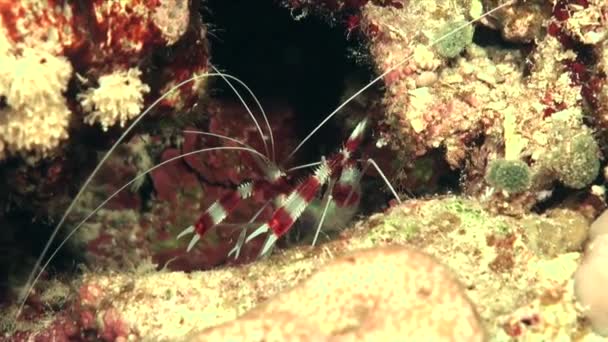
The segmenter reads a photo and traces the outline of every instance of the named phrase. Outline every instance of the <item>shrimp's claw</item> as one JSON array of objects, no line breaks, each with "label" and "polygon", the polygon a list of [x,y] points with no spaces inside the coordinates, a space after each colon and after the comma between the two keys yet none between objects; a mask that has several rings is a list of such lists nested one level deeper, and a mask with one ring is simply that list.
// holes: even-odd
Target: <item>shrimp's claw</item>
[{"label": "shrimp's claw", "polygon": [[177,239],[179,239],[189,234],[194,234],[187,248],[187,252],[189,252],[200,239],[200,238],[199,234],[195,232],[195,230],[194,226],[190,226],[185,229],[179,234],[178,233]]},{"label": "shrimp's claw", "polygon": [[260,257],[265,257],[271,254],[273,248],[275,244],[278,239],[277,235],[273,233],[269,234],[265,242],[263,247],[260,252]]},{"label": "shrimp's claw", "polygon": [[[278,239],[279,237],[270,230],[270,226],[268,224],[264,224],[259,227],[246,238],[245,243],[249,242],[260,235],[261,235],[270,231],[266,240],[260,252],[259,256],[265,256],[269,255],[272,250],[272,248]],[[238,241],[237,244],[238,247]]]},{"label": "shrimp's claw", "polygon": [[181,232],[180,232],[176,238],[177,239],[179,239],[187,235],[195,232],[195,228],[192,225],[188,227]]},{"label": "shrimp's claw", "polygon": [[241,249],[245,242],[247,229],[243,229],[239,235],[238,239],[234,247],[229,251],[228,256],[229,257],[234,254],[234,257],[235,261],[239,257]]},{"label": "shrimp's claw", "polygon": [[249,235],[245,241],[245,243],[248,243],[255,238],[260,235],[269,231],[270,229],[269,225],[268,224],[264,224],[259,227],[253,232]]},{"label": "shrimp's claw", "polygon": [[264,224],[259,227],[252,233],[249,235],[245,241],[245,244],[249,242],[260,235],[261,235],[270,231],[262,248],[260,252],[260,256],[265,256],[269,255],[272,250],[272,248],[279,237],[270,230],[270,226],[268,224]]}]

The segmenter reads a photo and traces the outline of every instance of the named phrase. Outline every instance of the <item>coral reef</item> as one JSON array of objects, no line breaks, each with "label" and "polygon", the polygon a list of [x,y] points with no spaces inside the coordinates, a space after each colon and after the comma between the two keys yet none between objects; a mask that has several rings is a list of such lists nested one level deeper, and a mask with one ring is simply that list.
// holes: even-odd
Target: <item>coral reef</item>
[{"label": "coral reef", "polygon": [[[108,148],[119,132],[116,128],[127,124],[162,93],[180,82],[208,70],[208,43],[197,1],[93,1],[81,3],[48,0],[41,3],[37,1],[0,2],[0,61],[3,67],[0,76],[0,172],[2,176],[0,198],[0,225],[17,229],[20,234],[27,235],[31,226],[35,236],[47,234],[48,226],[61,215],[86,176],[99,160],[98,154]],[[198,100],[205,83],[200,81],[181,88],[161,103],[161,108],[151,114],[164,117],[174,116],[176,110],[187,113]],[[140,165],[134,165],[129,173],[125,167],[114,165],[116,175],[133,175]],[[31,217],[31,223],[24,223],[23,217]]]},{"label": "coral reef", "polygon": [[[601,24],[606,12],[605,4],[598,2],[557,1],[556,6],[549,6],[544,2],[529,1],[508,6],[489,17],[484,17],[477,28],[483,32],[482,24],[501,31],[503,39],[523,45],[511,47],[481,42],[471,43],[473,33],[465,29],[439,40],[433,47],[429,45],[465,21],[481,15],[480,3],[476,1],[439,1],[431,5],[419,2],[409,2],[401,9],[368,5],[361,10],[361,31],[369,40],[371,54],[379,73],[383,73],[400,61],[407,61],[384,76],[386,112],[381,140],[400,153],[402,160],[413,160],[436,149],[445,150],[445,159],[452,169],[464,169],[464,189],[471,195],[482,196],[490,186],[503,191],[505,184],[496,180],[497,160],[505,159],[512,163],[525,163],[530,169],[530,185],[521,185],[511,193],[526,190],[522,196],[501,197],[500,201],[520,201],[527,196],[527,210],[541,198],[535,194],[554,189],[554,179],[571,188],[580,189],[588,187],[598,176],[601,154],[588,117],[595,117],[601,122],[602,112],[599,100],[605,80],[601,61],[592,58],[590,48],[597,48],[601,55],[604,32]],[[483,1],[484,11],[507,2],[501,1]],[[484,187],[481,179],[488,181]]]},{"label": "coral reef", "polygon": [[[189,254],[175,236],[194,221],[211,203],[246,181],[262,178],[259,162],[246,153],[219,151],[189,156],[160,168],[133,184],[93,216],[69,243],[89,265],[80,276],[43,274],[14,327],[3,317],[13,317],[15,305],[0,308],[0,325],[8,331],[5,337],[16,341],[86,339],[110,341],[139,340],[394,340],[404,338],[455,341],[593,340],[607,334],[605,283],[605,215],[589,225],[606,207],[604,180],[608,174],[604,158],[608,123],[608,4],[602,0],[441,0],[435,1],[365,0],[279,0],[297,22],[311,16],[344,27],[344,39],[361,43],[353,57],[363,59],[382,77],[383,86],[354,101],[338,119],[341,132],[363,116],[369,117],[374,129],[362,150],[374,155],[400,194],[425,195],[390,206],[381,190],[372,198],[362,195],[363,218],[347,229],[338,229],[347,222],[330,210],[327,221],[338,226],[325,230],[321,246],[304,246],[306,230],[322,216],[318,202],[297,232],[287,238],[269,258],[253,262],[263,241],[258,239],[247,245],[236,262],[226,258],[244,223],[267,202],[259,193],[236,210],[225,225],[211,231]],[[194,1],[93,1],[83,4],[46,1],[46,7],[28,0],[13,6],[0,2],[0,62],[10,67],[0,70],[0,160],[8,166],[1,169],[0,206],[21,208],[40,217],[59,217],[86,168],[128,122],[168,89],[208,68],[207,32]],[[263,152],[269,132],[260,133],[240,104],[204,90],[206,82],[197,80],[161,101],[153,122],[121,144],[75,208],[70,221],[81,219],[126,181],[151,166],[206,147],[246,145]],[[290,160],[303,119],[292,102],[266,94],[264,102],[276,143],[272,158],[285,169],[301,161]],[[376,187],[380,178],[370,169],[361,185],[363,190]],[[229,141],[181,130],[201,129],[237,140]],[[356,81],[346,78],[343,99],[358,90]],[[306,158],[327,155],[328,143]],[[270,206],[257,217],[261,223],[270,219]],[[508,5],[489,16],[479,16],[498,5]],[[294,185],[305,169],[288,174]],[[288,52],[290,63],[302,56],[295,52]],[[17,230],[22,218],[5,225]]]},{"label": "coral reef", "polygon": [[[27,329],[20,336],[40,336],[70,326],[74,338],[86,331],[102,339],[131,338],[154,340],[223,340],[227,336],[242,340],[244,328],[262,338],[285,340],[307,338],[369,340],[415,334],[436,337],[440,340],[480,339],[485,334],[492,340],[529,339],[555,340],[587,336],[593,337],[576,303],[572,278],[580,257],[580,248],[587,235],[589,223],[581,214],[567,209],[545,215],[530,214],[520,218],[491,214],[476,201],[457,197],[445,197],[426,200],[411,200],[384,213],[375,215],[343,232],[339,239],[314,248],[298,247],[280,251],[268,259],[242,266],[192,273],[154,271],[153,265],[144,263],[130,272],[91,272],[71,285],[80,289],[65,298],[57,282],[40,284],[37,297],[61,298],[56,313],[35,310],[34,300],[29,305],[29,315],[51,315],[54,319],[41,319],[37,325],[19,324],[18,329]],[[447,330],[440,322],[461,327]],[[441,310],[448,310],[440,321],[437,316]],[[440,263],[454,271],[454,277]]]}]

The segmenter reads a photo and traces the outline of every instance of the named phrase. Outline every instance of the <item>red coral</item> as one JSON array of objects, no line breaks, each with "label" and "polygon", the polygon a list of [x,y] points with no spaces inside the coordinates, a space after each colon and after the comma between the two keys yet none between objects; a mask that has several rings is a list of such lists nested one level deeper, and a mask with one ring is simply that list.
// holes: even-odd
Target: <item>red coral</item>
[{"label": "red coral", "polygon": [[[182,160],[175,160],[151,172],[151,176],[158,199],[164,201],[171,201],[175,200],[176,192],[189,188],[199,186],[198,180],[194,174],[189,170]],[[176,157],[181,153],[176,149],[171,148],[164,151],[161,157],[161,163]]]},{"label": "red coral", "polygon": [[99,301],[103,296],[103,292],[102,287],[98,285],[93,283],[86,283],[79,288],[80,305],[86,306],[95,307],[99,305]]},{"label": "red coral", "polygon": [[[602,74],[594,73],[590,66],[593,53],[588,51],[591,48],[582,44],[564,30],[562,26],[564,21],[569,20],[572,9],[569,5],[574,4],[586,9],[589,5],[588,0],[560,0],[555,5],[553,9],[553,17],[556,19],[550,23],[548,27],[548,34],[556,38],[562,45],[566,49],[574,50],[577,54],[576,60],[570,60],[563,62],[569,71],[573,85],[577,86],[581,86],[581,95],[592,109],[597,109],[600,105],[598,96],[606,80],[606,75]],[[550,116],[555,110],[551,108],[545,109],[544,117]]]}]

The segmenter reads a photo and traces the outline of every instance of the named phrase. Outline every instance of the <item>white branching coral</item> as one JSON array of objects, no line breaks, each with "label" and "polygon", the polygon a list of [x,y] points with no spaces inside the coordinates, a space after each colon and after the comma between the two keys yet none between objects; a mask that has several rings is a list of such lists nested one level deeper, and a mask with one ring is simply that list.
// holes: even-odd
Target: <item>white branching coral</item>
[{"label": "white branching coral", "polygon": [[18,54],[12,52],[10,48],[0,50],[0,97],[4,103],[0,111],[0,159],[9,154],[21,153],[37,158],[46,156],[51,151],[64,139],[68,137],[67,130],[71,113],[63,96],[72,73],[72,67],[69,61],[63,57],[59,57],[40,49],[34,49],[26,47],[20,47]]},{"label": "white branching coral", "polygon": [[99,77],[98,82],[99,86],[95,88],[91,88],[82,93],[77,96],[84,110],[89,113],[84,119],[85,123],[92,125],[99,122],[105,132],[109,127],[118,123],[122,127],[130,120],[137,116],[140,112],[144,103],[144,95],[150,91],[149,86],[143,83],[140,78],[141,74],[140,70],[136,68],[132,68],[127,70],[121,70]]}]

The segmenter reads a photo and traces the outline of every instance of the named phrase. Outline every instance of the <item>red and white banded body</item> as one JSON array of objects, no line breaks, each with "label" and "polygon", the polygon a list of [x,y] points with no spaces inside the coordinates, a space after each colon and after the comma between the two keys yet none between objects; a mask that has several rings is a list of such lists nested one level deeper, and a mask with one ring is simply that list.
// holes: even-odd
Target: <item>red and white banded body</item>
[{"label": "red and white banded body", "polygon": [[[187,228],[179,234],[178,238],[194,232],[194,235],[188,246],[187,250],[191,249],[198,240],[211,229],[224,221],[235,209],[240,202],[249,198],[255,193],[261,192],[268,196],[267,200],[275,199],[278,207],[267,222],[258,227],[246,240],[244,235],[240,238],[235,251],[237,255],[243,243],[247,243],[261,234],[269,232],[270,235],[261,253],[266,254],[277,239],[286,234],[318,195],[321,189],[329,183],[328,189],[329,199],[336,207],[349,207],[357,205],[360,196],[358,184],[360,180],[361,173],[352,157],[362,142],[368,120],[364,119],[355,128],[340,151],[321,161],[313,173],[295,187],[288,188],[286,176],[274,163],[255,158],[263,169],[266,179],[245,183],[216,201],[201,215],[194,225]],[[276,200],[285,196],[284,200]]]}]

